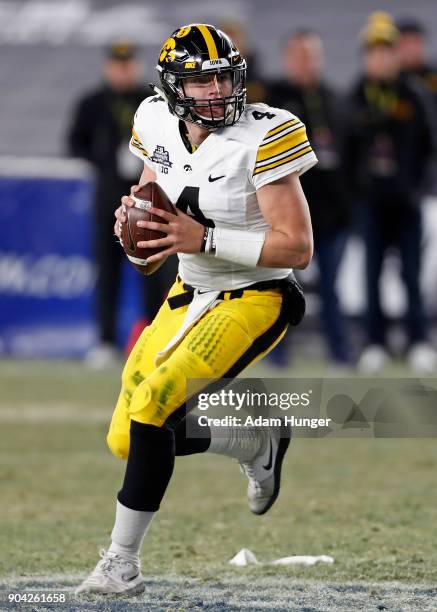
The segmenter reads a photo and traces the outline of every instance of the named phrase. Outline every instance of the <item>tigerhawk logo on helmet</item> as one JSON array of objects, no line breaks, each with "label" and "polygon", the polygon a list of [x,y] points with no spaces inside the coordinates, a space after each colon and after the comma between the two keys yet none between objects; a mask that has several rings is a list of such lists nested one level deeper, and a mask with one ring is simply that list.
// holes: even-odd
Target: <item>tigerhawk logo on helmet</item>
[{"label": "tigerhawk logo on helmet", "polygon": [[[233,125],[241,118],[246,102],[246,62],[235,45],[225,33],[210,25],[202,24],[191,24],[177,29],[165,42],[160,53],[157,68],[160,78],[161,90],[155,88],[167,101],[170,112],[185,121],[196,123],[209,130]],[[211,98],[193,98],[185,94],[184,80],[197,76],[217,75],[229,73],[232,83],[232,95]]]}]

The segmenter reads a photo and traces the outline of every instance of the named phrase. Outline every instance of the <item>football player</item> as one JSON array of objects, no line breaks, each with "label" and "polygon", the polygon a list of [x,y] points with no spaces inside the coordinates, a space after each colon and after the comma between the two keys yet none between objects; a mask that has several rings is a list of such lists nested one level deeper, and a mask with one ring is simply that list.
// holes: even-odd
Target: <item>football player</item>
[{"label": "football player", "polygon": [[[139,557],[142,542],[163,497],[172,474],[175,456],[208,451],[238,459],[248,479],[248,499],[251,512],[263,515],[278,497],[282,462],[290,440],[290,431],[283,427],[271,428],[209,427],[206,434],[193,415],[187,415],[187,380],[199,382],[191,392],[205,392],[223,378],[232,378],[268,353],[283,337],[289,323],[296,323],[303,315],[304,301],[290,274],[292,268],[305,268],[311,260],[313,248],[311,224],[307,203],[298,177],[317,162],[301,121],[290,112],[260,104],[245,105],[246,62],[228,36],[210,25],[192,24],[177,29],[163,45],[158,62],[160,89],[157,95],[142,102],[135,116],[130,150],[145,163],[139,183],[157,181],[177,207],[177,214],[151,209],[163,222],[137,222],[140,226],[164,232],[165,238],[138,243],[139,247],[162,249],[148,261],[160,260],[176,252],[179,258],[179,274],[154,322],[145,329],[131,353],[123,370],[121,390],[106,439],[114,456],[128,460],[123,485],[117,496],[115,523],[110,546],[93,571],[78,588],[76,593],[133,594],[144,589]],[[120,224],[126,222],[125,207],[134,205],[136,185],[116,212],[115,232],[120,238]]]}]

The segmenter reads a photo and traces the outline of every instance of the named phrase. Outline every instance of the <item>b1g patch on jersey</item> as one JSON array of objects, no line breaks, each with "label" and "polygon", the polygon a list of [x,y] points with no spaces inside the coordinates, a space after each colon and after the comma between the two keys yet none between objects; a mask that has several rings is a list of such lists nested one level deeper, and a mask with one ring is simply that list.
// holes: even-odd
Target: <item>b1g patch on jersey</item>
[{"label": "b1g patch on jersey", "polygon": [[161,173],[168,174],[168,168],[171,168],[173,164],[170,160],[169,156],[169,152],[161,145],[157,145],[150,159],[157,164],[161,165]]}]

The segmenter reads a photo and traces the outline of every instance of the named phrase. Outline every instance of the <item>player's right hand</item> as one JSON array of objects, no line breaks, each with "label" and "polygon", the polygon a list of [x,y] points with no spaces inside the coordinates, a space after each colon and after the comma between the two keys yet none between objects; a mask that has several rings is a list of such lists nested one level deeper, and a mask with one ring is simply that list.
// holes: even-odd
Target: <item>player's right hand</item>
[{"label": "player's right hand", "polygon": [[[127,218],[125,213],[126,207],[130,207],[134,206],[134,200],[130,196],[124,195],[121,199],[121,205],[116,209],[114,214],[116,218],[116,221],[114,225],[114,234],[119,238],[121,238],[121,223],[126,222]],[[130,195],[134,194],[140,189],[140,185],[133,185],[130,191]]]}]

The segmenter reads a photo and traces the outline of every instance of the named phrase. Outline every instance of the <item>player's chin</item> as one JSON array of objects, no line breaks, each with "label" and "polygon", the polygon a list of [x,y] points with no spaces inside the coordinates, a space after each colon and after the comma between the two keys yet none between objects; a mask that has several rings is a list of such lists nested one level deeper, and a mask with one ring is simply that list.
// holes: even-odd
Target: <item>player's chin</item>
[{"label": "player's chin", "polygon": [[214,119],[223,119],[225,115],[224,110],[222,109],[213,109],[212,111],[212,115]]},{"label": "player's chin", "polygon": [[206,119],[223,119],[225,115],[225,109],[221,106],[215,106],[211,105],[210,107],[195,107],[196,112],[201,118]]}]

